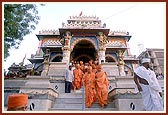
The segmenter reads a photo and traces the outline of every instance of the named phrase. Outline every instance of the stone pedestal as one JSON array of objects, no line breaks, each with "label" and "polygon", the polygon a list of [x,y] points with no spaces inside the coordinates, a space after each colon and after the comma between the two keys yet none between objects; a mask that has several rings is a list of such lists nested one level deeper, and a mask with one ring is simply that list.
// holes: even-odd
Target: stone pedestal
[{"label": "stone pedestal", "polygon": [[120,65],[118,66],[119,70],[119,75],[122,76],[126,76],[124,69],[124,65]]},{"label": "stone pedestal", "polygon": [[42,70],[41,76],[43,77],[47,77],[48,75],[49,67],[49,63],[47,61],[45,64],[44,62],[43,72]]},{"label": "stone pedestal", "polygon": [[63,51],[63,57],[62,62],[69,64],[70,58],[70,50],[68,46],[67,46],[62,49]]},{"label": "stone pedestal", "polygon": [[115,105],[118,109],[118,111],[143,111],[145,110],[144,107],[142,98],[140,94],[116,94],[118,95],[114,96],[115,102],[114,100],[115,104]]},{"label": "stone pedestal", "polygon": [[116,88],[112,90],[109,94],[109,100],[112,100],[114,102],[115,106],[117,109],[117,111],[144,111],[144,107],[142,97],[140,93],[134,93],[134,89],[132,88]]},{"label": "stone pedestal", "polygon": [[99,59],[98,60],[101,65],[101,63],[102,59],[104,63],[105,61],[105,49],[103,48],[102,47],[98,53]]},{"label": "stone pedestal", "polygon": [[40,76],[28,76],[28,80],[24,87],[21,87],[19,94],[20,93],[24,93],[29,95],[28,100],[28,106],[27,111],[48,111],[49,108],[51,108],[52,104],[58,95],[58,94],[55,90],[54,91],[50,85],[49,78]]}]

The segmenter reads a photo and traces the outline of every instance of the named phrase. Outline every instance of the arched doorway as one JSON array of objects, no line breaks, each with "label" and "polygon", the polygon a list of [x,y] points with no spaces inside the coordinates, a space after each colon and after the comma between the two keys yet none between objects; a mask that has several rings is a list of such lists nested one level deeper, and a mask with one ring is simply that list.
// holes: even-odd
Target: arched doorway
[{"label": "arched doorway", "polygon": [[97,56],[97,50],[96,52],[95,47],[92,42],[88,41],[90,40],[83,39],[83,40],[78,41],[78,43],[76,43],[74,47],[72,52],[71,53],[71,57],[70,61],[83,61],[85,63],[92,59],[93,60],[95,60]]},{"label": "arched doorway", "polygon": [[106,54],[105,58],[105,62],[117,62],[117,61],[112,55],[108,54]]},{"label": "arched doorway", "polygon": [[52,59],[51,57],[51,62],[61,62],[63,58],[62,54],[56,54]]}]

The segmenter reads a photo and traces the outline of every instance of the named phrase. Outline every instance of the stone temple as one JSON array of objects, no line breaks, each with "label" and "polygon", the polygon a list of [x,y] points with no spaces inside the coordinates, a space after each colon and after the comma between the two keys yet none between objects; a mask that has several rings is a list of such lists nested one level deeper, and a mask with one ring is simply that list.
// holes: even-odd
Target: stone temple
[{"label": "stone temple", "polygon": [[[5,79],[4,82],[4,111],[7,106],[7,98],[9,94],[16,93],[25,93],[29,95],[29,101],[27,111],[69,111],[144,111],[141,95],[135,90],[135,85],[133,79],[133,71],[139,64],[139,59],[135,56],[130,54],[129,41],[131,38],[130,32],[122,31],[110,31],[110,29],[106,28],[106,23],[102,24],[100,19],[96,16],[90,16],[81,15],[77,16],[70,16],[66,23],[62,23],[62,27],[57,30],[42,30],[36,35],[39,41],[39,45],[36,54],[31,56],[29,60],[33,65],[30,73],[25,78]],[[75,61],[80,61],[87,62],[92,59],[93,60],[98,60],[98,62],[102,64],[103,70],[107,72],[108,76],[109,84],[109,102],[106,108],[102,110],[101,109],[97,102],[90,108],[85,108],[84,99],[85,99],[83,94],[84,90],[82,89],[77,92],[73,92],[68,94],[64,92],[65,85],[64,78],[64,73],[68,66],[70,62]],[[164,82],[162,78],[159,82],[162,88],[164,89]]]}]

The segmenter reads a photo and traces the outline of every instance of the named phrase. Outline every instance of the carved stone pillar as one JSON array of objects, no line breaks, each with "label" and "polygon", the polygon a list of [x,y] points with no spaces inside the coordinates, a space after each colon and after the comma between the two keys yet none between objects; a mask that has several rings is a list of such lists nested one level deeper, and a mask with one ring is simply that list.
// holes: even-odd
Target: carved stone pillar
[{"label": "carved stone pillar", "polygon": [[65,46],[69,48],[70,48],[70,40],[72,37],[71,32],[67,31],[66,31],[63,36],[64,36],[65,42]]},{"label": "carved stone pillar", "polygon": [[105,61],[105,56],[106,46],[105,46],[107,42],[107,38],[105,34],[102,32],[98,32],[97,38],[98,38],[99,48],[99,52],[98,53],[99,59],[98,60],[100,64],[102,60],[104,63]]},{"label": "carved stone pillar", "polygon": [[99,57],[98,60],[101,65],[101,61],[105,62],[105,54],[106,48],[101,48],[100,50],[99,48],[98,57]]},{"label": "carved stone pillar", "polygon": [[43,65],[43,70],[41,74],[41,76],[43,76],[44,77],[48,75],[49,68],[50,54],[50,49],[46,49],[46,50],[43,56],[44,60]]},{"label": "carved stone pillar", "polygon": [[62,62],[64,62],[68,64],[70,60],[70,48],[69,48],[65,46],[62,48],[63,53],[63,57]]},{"label": "carved stone pillar", "polygon": [[63,34],[64,40],[65,38],[65,43],[63,44],[65,44],[63,48],[62,49],[63,53],[63,57],[62,62],[64,62],[68,64],[70,60],[70,40],[72,37],[71,32],[67,31]]},{"label": "carved stone pillar", "polygon": [[121,50],[118,50],[117,53],[118,57],[118,61],[119,75],[121,76],[125,76],[124,65],[125,64],[123,58],[123,53],[125,53]]}]

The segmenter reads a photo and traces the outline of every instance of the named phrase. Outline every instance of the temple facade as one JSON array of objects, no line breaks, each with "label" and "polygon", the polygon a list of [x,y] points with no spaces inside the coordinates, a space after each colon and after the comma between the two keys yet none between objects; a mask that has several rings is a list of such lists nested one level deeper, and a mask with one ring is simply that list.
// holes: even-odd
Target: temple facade
[{"label": "temple facade", "polygon": [[[68,64],[71,62],[78,61],[88,62],[90,60],[96,60],[100,63],[110,63],[114,65],[114,70],[116,66],[118,69],[119,67],[117,75],[125,76],[126,75],[132,75],[133,69],[137,66],[138,62],[138,60],[135,56],[131,55],[128,43],[131,38],[131,35],[129,35],[129,32],[121,31],[109,31],[111,30],[106,28],[106,23],[102,24],[100,19],[98,17],[94,16],[70,16],[70,19],[67,20],[67,24],[63,23],[62,22],[62,27],[57,30],[44,30],[40,31],[38,35],[36,35],[39,40],[39,46],[37,51],[35,55],[32,55],[31,59],[28,60],[35,65],[35,69],[39,67],[39,66],[43,66],[42,63],[46,66],[47,70],[50,71],[48,65],[43,63],[44,61],[51,65],[58,62],[62,63],[61,62]],[[50,73],[48,74],[52,74],[54,73]]]},{"label": "temple facade", "polygon": [[[80,15],[78,16],[70,16],[66,23],[62,23],[62,27],[57,30],[42,30],[36,35],[39,41],[39,45],[36,54],[32,54],[29,60],[32,64],[32,69],[30,73],[26,78],[22,79],[6,79],[4,82],[4,107],[8,106],[7,105],[7,96],[12,93],[25,93],[29,95],[28,111],[63,111],[67,110],[82,111],[102,111],[97,103],[90,108],[85,108],[84,99],[84,93],[82,89],[78,92],[73,92],[69,94],[64,93],[65,89],[65,85],[64,76],[65,71],[68,67],[69,63],[81,61],[85,63],[91,60],[96,60],[102,64],[103,70],[107,72],[109,83],[109,94],[108,98],[109,102],[108,106],[103,110],[112,111],[143,111],[144,109],[141,96],[138,92],[135,91],[135,85],[133,79],[133,72],[136,67],[139,66],[139,59],[135,56],[130,54],[129,41],[131,38],[130,32],[122,31],[110,31],[110,29],[106,28],[106,23],[102,24],[100,19],[96,16],[90,16]],[[159,81],[163,89],[164,85],[163,79]]]}]

